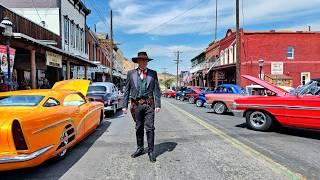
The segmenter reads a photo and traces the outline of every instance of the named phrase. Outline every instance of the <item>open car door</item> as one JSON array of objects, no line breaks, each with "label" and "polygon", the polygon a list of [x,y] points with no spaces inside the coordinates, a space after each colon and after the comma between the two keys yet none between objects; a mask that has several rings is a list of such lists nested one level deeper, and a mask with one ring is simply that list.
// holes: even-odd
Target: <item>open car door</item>
[{"label": "open car door", "polygon": [[68,80],[60,81],[55,83],[52,89],[55,90],[69,90],[81,92],[84,96],[86,96],[90,82],[91,81],[87,80],[74,79],[72,80]]}]

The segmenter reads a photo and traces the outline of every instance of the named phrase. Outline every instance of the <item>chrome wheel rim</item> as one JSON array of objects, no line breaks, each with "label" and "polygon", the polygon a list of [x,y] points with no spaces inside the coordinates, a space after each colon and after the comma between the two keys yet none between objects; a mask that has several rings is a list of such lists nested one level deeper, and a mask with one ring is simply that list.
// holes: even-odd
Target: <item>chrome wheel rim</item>
[{"label": "chrome wheel rim", "polygon": [[225,109],[225,105],[223,103],[217,102],[219,103],[215,103],[214,108],[214,109],[217,114],[221,114],[224,113]]},{"label": "chrome wheel rim", "polygon": [[68,134],[66,129],[65,129],[61,137],[61,143],[63,150],[59,155],[61,157],[65,156],[65,155],[67,152],[68,136]]},{"label": "chrome wheel rim", "polygon": [[196,103],[197,107],[201,107],[202,105],[202,101],[201,100],[197,100]]},{"label": "chrome wheel rim", "polygon": [[266,119],[267,119],[265,114],[261,112],[257,111],[255,112],[253,112],[250,116],[250,122],[255,128],[259,128],[263,127],[266,123]]}]

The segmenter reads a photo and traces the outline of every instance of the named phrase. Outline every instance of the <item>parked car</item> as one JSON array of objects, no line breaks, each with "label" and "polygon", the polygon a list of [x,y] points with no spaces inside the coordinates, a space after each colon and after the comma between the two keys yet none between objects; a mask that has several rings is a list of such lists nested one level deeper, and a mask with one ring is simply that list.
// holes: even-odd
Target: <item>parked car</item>
[{"label": "parked car", "polygon": [[124,99],[122,94],[114,84],[110,82],[95,82],[90,85],[88,89],[87,96],[90,99],[94,101],[98,101],[104,103],[104,107],[105,113],[111,113],[116,114],[117,110],[122,108]]},{"label": "parked car", "polygon": [[257,83],[275,93],[274,96],[256,97],[251,97],[236,99],[233,105],[233,111],[235,115],[246,118],[246,123],[249,128],[259,131],[268,131],[273,125],[278,124],[285,126],[310,129],[320,129],[320,97],[319,95],[320,89],[317,81],[311,81],[305,85],[297,89],[293,93],[288,93],[274,85],[256,78],[246,76],[244,77]]},{"label": "parked car", "polygon": [[207,102],[206,107],[208,108],[212,108],[215,113],[218,114],[223,114],[230,111],[231,109],[231,107],[235,99],[242,97],[249,96],[257,96],[266,95],[265,88],[259,85],[247,85],[246,88],[242,90],[241,94],[229,93],[221,93],[207,94],[206,97]]},{"label": "parked car", "polygon": [[41,164],[45,161],[54,157],[60,159],[66,156],[69,149],[87,136],[98,127],[103,119],[103,112],[104,114],[103,104],[99,102],[91,102],[85,97],[90,81],[84,80],[66,80],[57,82],[52,89],[13,91],[0,93],[0,106],[1,120],[0,143],[0,171],[11,170],[36,166]]},{"label": "parked car", "polygon": [[181,93],[179,100],[182,101],[189,100],[189,97],[195,98],[199,93],[200,95],[201,89],[195,86],[188,86],[186,90]]},{"label": "parked car", "polygon": [[176,99],[179,100],[180,100],[180,97],[184,96],[185,91],[189,89],[191,87],[189,86],[187,87],[183,87],[176,91]]},{"label": "parked car", "polygon": [[174,90],[168,89],[166,90],[161,94],[165,97],[170,98],[175,98],[176,96],[176,92]]},{"label": "parked car", "polygon": [[[199,96],[199,94],[203,92],[204,91],[197,87],[190,87],[190,89],[185,92],[183,98],[183,100],[186,100],[184,99],[189,100],[187,101],[191,104],[194,104],[195,103],[195,99]],[[180,99],[181,101],[182,99],[182,98]]]},{"label": "parked car", "polygon": [[212,91],[213,90],[208,90],[199,94],[196,98],[196,100],[195,102],[197,107],[202,107],[206,105],[207,104],[206,95],[209,94],[239,94],[243,91],[241,89],[238,85],[228,84],[224,84],[217,86],[217,88],[216,89]]}]

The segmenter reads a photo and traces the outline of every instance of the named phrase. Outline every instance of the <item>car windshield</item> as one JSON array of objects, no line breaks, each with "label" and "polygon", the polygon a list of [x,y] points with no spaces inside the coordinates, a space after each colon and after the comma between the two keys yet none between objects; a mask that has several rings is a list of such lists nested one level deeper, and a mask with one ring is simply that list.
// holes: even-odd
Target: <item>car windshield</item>
[{"label": "car windshield", "polygon": [[27,95],[19,95],[17,96],[1,96],[0,99],[0,106],[37,106],[41,101],[44,97],[45,96]]},{"label": "car windshield", "polygon": [[88,93],[99,92],[106,92],[107,90],[108,89],[104,86],[89,86],[88,91]]}]

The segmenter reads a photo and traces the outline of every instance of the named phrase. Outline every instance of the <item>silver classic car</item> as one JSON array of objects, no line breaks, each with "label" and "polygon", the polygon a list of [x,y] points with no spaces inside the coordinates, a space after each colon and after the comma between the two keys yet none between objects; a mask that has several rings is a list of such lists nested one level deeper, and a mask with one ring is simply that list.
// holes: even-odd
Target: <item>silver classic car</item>
[{"label": "silver classic car", "polygon": [[99,101],[104,103],[104,109],[106,113],[111,113],[116,114],[117,110],[122,108],[123,100],[123,96],[122,94],[114,84],[110,82],[95,82],[90,85],[88,89],[87,96],[90,100],[95,101]]}]

